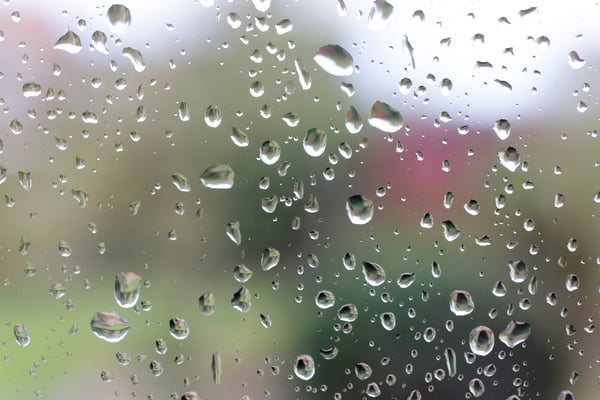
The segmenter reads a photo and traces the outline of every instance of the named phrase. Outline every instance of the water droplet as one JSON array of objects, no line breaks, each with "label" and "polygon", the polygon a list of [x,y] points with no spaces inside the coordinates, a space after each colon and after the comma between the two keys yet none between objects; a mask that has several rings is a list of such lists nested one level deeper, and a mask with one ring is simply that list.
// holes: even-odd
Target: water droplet
[{"label": "water droplet", "polygon": [[261,201],[261,207],[265,212],[270,213],[274,213],[276,210],[277,206],[279,202],[279,198],[276,194],[271,196],[267,196],[262,198]]},{"label": "water droplet", "polygon": [[335,303],[335,297],[333,293],[331,291],[327,290],[320,290],[315,297],[315,302],[317,306],[321,309],[327,309],[333,307]]},{"label": "water droplet", "polygon": [[515,172],[521,164],[521,160],[520,155],[517,150],[513,147],[508,146],[506,150],[503,150],[498,153],[498,159],[501,165],[510,171]]},{"label": "water droplet", "polygon": [[186,176],[179,172],[175,172],[171,177],[172,182],[175,186],[180,192],[187,192],[191,191],[191,185],[189,180]]},{"label": "water droplet", "polygon": [[575,400],[575,398],[572,392],[568,390],[563,390],[558,394],[557,399],[558,400]]},{"label": "water droplet", "polygon": [[266,140],[268,141],[263,142],[260,148],[259,156],[262,162],[268,165],[272,165],[276,163],[279,159],[281,155],[281,148],[279,144],[275,141],[271,140]]},{"label": "water droplet", "polygon": [[42,92],[42,88],[41,85],[35,82],[31,81],[26,83],[22,85],[22,90],[24,97],[35,97],[40,96]]},{"label": "water droplet", "polygon": [[493,129],[496,134],[500,140],[505,140],[510,136],[511,130],[511,126],[509,121],[505,119],[497,119],[493,125]]},{"label": "water droplet", "polygon": [[521,259],[516,261],[510,261],[508,265],[509,267],[509,272],[511,280],[516,283],[520,283],[525,281],[527,279],[529,270],[526,264]]},{"label": "water droplet", "polygon": [[213,128],[217,128],[221,124],[222,120],[222,113],[220,107],[216,105],[209,105],[205,112],[205,122],[209,127]]},{"label": "water droplet", "polygon": [[374,286],[379,286],[385,282],[386,278],[385,270],[378,264],[370,262],[362,262],[363,270],[363,274],[366,281],[369,285]]},{"label": "water droplet", "polygon": [[318,157],[323,154],[326,148],[327,141],[327,137],[326,133],[322,130],[317,128],[310,128],[304,138],[303,143],[303,147],[305,151],[309,156],[314,157]]},{"label": "water droplet", "polygon": [[164,339],[160,338],[155,341],[155,352],[160,355],[162,355],[166,354],[168,349],[167,347],[167,343]]},{"label": "water droplet", "polygon": [[503,331],[499,335],[499,340],[503,342],[507,347],[513,348],[519,344],[525,342],[531,334],[531,328],[528,322],[522,322],[511,320]]},{"label": "water droplet", "polygon": [[469,382],[468,386],[471,393],[474,397],[479,397],[483,395],[485,391],[485,386],[481,379],[477,378],[472,378]]},{"label": "water droplet", "polygon": [[144,62],[143,57],[140,51],[134,48],[130,47],[125,47],[122,51],[123,56],[124,56],[130,60],[134,68],[137,72],[141,72],[145,70],[146,66]]},{"label": "water droplet", "polygon": [[180,400],[201,400],[201,399],[197,392],[193,391],[187,391],[189,392],[184,392],[181,397]]},{"label": "water droplet", "polygon": [[213,315],[216,310],[216,300],[214,294],[211,292],[205,292],[198,299],[200,311],[203,315],[208,316]]},{"label": "water droplet", "polygon": [[309,213],[317,213],[319,210],[319,204],[317,196],[315,193],[311,193],[308,197],[307,201],[304,206],[304,210]]},{"label": "water droplet", "polygon": [[344,255],[343,260],[343,264],[346,270],[354,270],[356,266],[356,259],[353,253],[348,252]]},{"label": "water droplet", "polygon": [[104,54],[109,54],[109,52],[106,47],[107,39],[107,37],[105,33],[101,31],[97,30],[92,35],[92,44],[95,49],[100,52]]},{"label": "water droplet", "polygon": [[413,389],[407,398],[407,400],[422,400],[422,396],[419,390],[417,389]]},{"label": "water droplet", "polygon": [[568,274],[566,278],[565,283],[566,289],[570,292],[572,292],[578,290],[580,285],[580,281],[577,275],[575,274]]},{"label": "water droplet", "polygon": [[231,130],[230,137],[234,144],[235,144],[239,147],[247,147],[249,144],[249,138],[247,134],[238,128],[234,127]]},{"label": "water droplet", "polygon": [[334,358],[338,356],[339,350],[337,347],[334,346],[330,348],[324,348],[320,349],[320,353],[323,358],[327,360],[335,359]]},{"label": "water droplet", "polygon": [[220,352],[214,352],[212,355],[211,367],[212,373],[213,381],[216,385],[221,383],[222,371],[223,368],[221,358]]},{"label": "water droplet", "polygon": [[10,131],[15,135],[17,135],[21,134],[23,130],[23,126],[21,122],[17,119],[13,119],[9,124]]},{"label": "water droplet", "polygon": [[462,290],[453,290],[450,295],[450,309],[455,315],[460,316],[464,316],[469,314],[473,311],[475,306],[471,295],[468,291]]},{"label": "water droplet", "polygon": [[449,377],[451,377],[451,378],[455,376],[457,372],[456,363],[457,359],[456,358],[456,352],[451,348],[445,348],[444,353],[445,360],[446,364],[446,369],[447,367]]},{"label": "water droplet", "polygon": [[96,336],[110,343],[115,343],[121,341],[126,336],[130,329],[129,323],[120,315],[114,312],[97,312],[93,317],[91,321],[91,329]]},{"label": "water droplet", "polygon": [[578,246],[578,242],[576,238],[570,238],[567,242],[567,248],[570,252],[574,252],[577,250]]},{"label": "water droplet", "polygon": [[477,355],[484,356],[488,355],[493,349],[495,342],[494,335],[493,331],[489,328],[481,325],[476,327],[472,329],[469,335],[469,346],[472,352]]},{"label": "water droplet", "polygon": [[271,314],[261,313],[259,314],[261,324],[263,327],[268,329],[269,328],[272,326],[272,319],[270,315]]},{"label": "water droplet", "polygon": [[130,308],[136,305],[139,298],[141,283],[141,277],[132,272],[121,272],[115,277],[114,294],[115,299],[119,305],[124,308]]},{"label": "water droplet", "polygon": [[451,80],[447,78],[443,78],[441,82],[440,87],[441,93],[443,96],[447,96],[451,94],[453,88],[453,84]]},{"label": "water droplet", "polygon": [[271,4],[271,0],[252,0],[252,2],[257,11],[261,12],[265,12],[270,8]]},{"label": "water droplet", "polygon": [[26,170],[19,170],[17,173],[19,183],[24,190],[29,191],[31,190],[32,186],[32,176],[30,171]]},{"label": "water droplet", "polygon": [[181,121],[186,122],[190,120],[191,118],[191,109],[189,103],[185,101],[181,101],[179,105],[178,111],[178,115]]},{"label": "water droplet", "polygon": [[454,199],[455,198],[453,193],[451,192],[446,192],[444,196],[443,202],[444,208],[449,209],[452,207]]},{"label": "water droplet", "polygon": [[307,71],[302,62],[301,59],[296,59],[294,62],[295,67],[298,78],[301,86],[303,90],[307,90],[311,88],[312,84],[312,79],[310,73]]},{"label": "water droplet", "polygon": [[353,70],[353,56],[341,46],[333,44],[331,44],[320,47],[313,58],[316,63],[324,70],[330,74],[336,76],[348,76],[352,74]]},{"label": "water droplet", "polygon": [[22,324],[17,323],[19,324],[15,324],[14,329],[14,337],[16,341],[20,346],[25,347],[30,343],[30,336],[28,331],[26,327]]},{"label": "water droplet", "polygon": [[400,288],[407,288],[412,285],[416,278],[415,273],[402,273],[397,280],[397,283]]},{"label": "water droplet", "polygon": [[71,193],[73,197],[77,203],[80,208],[86,208],[88,201],[88,195],[86,191],[83,189],[78,187],[71,190]]},{"label": "water droplet", "polygon": [[312,356],[305,354],[297,356],[294,365],[294,372],[296,376],[302,380],[310,380],[315,374],[316,370],[316,366],[312,357]]},{"label": "water droplet", "polygon": [[371,377],[373,371],[369,364],[361,362],[355,364],[354,370],[356,377],[360,380],[365,380]]},{"label": "water droplet", "polygon": [[251,293],[246,287],[242,286],[239,290],[234,293],[231,302],[232,307],[237,310],[243,313],[249,312],[251,308]]},{"label": "water droplet", "polygon": [[576,51],[572,51],[568,53],[568,62],[571,68],[575,69],[579,69],[583,67],[585,65],[586,61],[580,57],[578,53]]},{"label": "water droplet", "polygon": [[82,48],[81,40],[79,36],[69,29],[67,32],[56,41],[53,47],[55,49],[65,51],[71,54],[76,54],[80,52]]},{"label": "water droplet", "polygon": [[285,114],[280,118],[286,123],[287,126],[292,127],[296,127],[300,122],[300,118],[298,114],[291,112],[289,112]]},{"label": "water droplet", "polygon": [[337,314],[338,318],[342,321],[347,322],[351,322],[355,321],[358,317],[358,311],[357,307],[353,304],[349,303],[342,306],[338,309]]},{"label": "water droplet", "polygon": [[372,220],[374,213],[374,205],[373,201],[361,195],[354,195],[349,197],[346,203],[346,209],[347,215],[351,223],[357,225],[363,225],[368,223]]},{"label": "water droplet", "polygon": [[169,331],[172,337],[179,340],[182,340],[188,337],[190,331],[189,326],[186,320],[180,317],[176,316],[170,319],[169,324]]},{"label": "water droplet", "polygon": [[434,224],[434,220],[433,216],[429,213],[426,213],[421,217],[420,222],[420,226],[423,228],[428,229],[432,228]]},{"label": "water droplet", "polygon": [[235,221],[233,222],[227,223],[226,228],[226,234],[229,239],[237,245],[240,245],[242,239],[240,229],[240,225],[239,221]]},{"label": "water droplet", "polygon": [[377,101],[372,106],[369,114],[368,121],[370,125],[384,132],[389,133],[397,132],[403,125],[403,118],[399,111],[388,104],[383,102]]},{"label": "water droplet", "polygon": [[149,365],[149,367],[150,371],[153,376],[158,377],[162,375],[164,371],[164,369],[162,365],[159,361],[155,360],[152,360]]},{"label": "water droplet", "polygon": [[359,133],[363,126],[362,118],[359,113],[354,106],[350,105],[347,112],[345,123],[346,128],[350,134],[354,134]]},{"label": "water droplet", "polygon": [[126,6],[119,4],[112,4],[109,8],[107,12],[107,24],[112,33],[116,34],[120,34],[124,33],[127,29],[131,21],[131,17],[130,10]]},{"label": "water droplet", "polygon": [[229,189],[233,187],[234,181],[234,172],[230,165],[224,164],[217,164],[207,168],[201,175],[200,178],[203,185],[208,188],[215,189]]},{"label": "water droplet", "polygon": [[72,253],[72,249],[70,244],[68,242],[64,241],[60,241],[58,245],[58,252],[61,256],[65,257],[69,257]]},{"label": "water droplet", "polygon": [[263,271],[268,271],[277,266],[280,260],[280,253],[277,249],[270,247],[263,249],[261,257],[261,267]]},{"label": "water droplet", "polygon": [[385,312],[380,314],[380,321],[382,326],[385,330],[390,331],[394,329],[396,325],[396,318],[394,313],[390,312]]},{"label": "water droplet", "polygon": [[443,231],[444,236],[447,241],[451,242],[458,238],[460,236],[461,232],[458,228],[453,222],[449,220],[444,220],[446,221],[442,221],[442,225]]},{"label": "water droplet", "polygon": [[475,200],[471,199],[466,203],[464,204],[464,208],[467,213],[474,216],[479,215],[480,211],[480,207],[479,203]]},{"label": "water droplet", "polygon": [[375,0],[373,5],[369,12],[368,19],[368,29],[375,31],[385,29],[389,24],[392,18],[394,6],[393,5],[384,0]]},{"label": "water droplet", "polygon": [[105,382],[112,382],[114,379],[114,374],[111,372],[106,370],[102,370],[100,376],[102,381]]}]

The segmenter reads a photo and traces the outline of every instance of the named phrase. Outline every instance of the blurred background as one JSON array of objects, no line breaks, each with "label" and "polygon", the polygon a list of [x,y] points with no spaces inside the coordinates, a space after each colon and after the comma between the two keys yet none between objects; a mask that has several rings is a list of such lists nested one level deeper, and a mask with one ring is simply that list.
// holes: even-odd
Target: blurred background
[{"label": "blurred background", "polygon": [[[193,398],[194,391],[201,398],[437,399],[481,397],[491,399],[594,398],[599,380],[598,334],[595,330],[600,286],[598,250],[600,193],[597,84],[599,6],[591,1],[572,4],[505,2],[289,1],[198,1],[101,3],[6,1],[0,7],[0,190],[5,202],[0,208],[1,323],[0,397],[15,399]],[[90,322],[98,312],[117,312],[130,328],[125,335],[107,342],[93,333]],[[141,292],[128,309],[115,300],[115,278],[126,271],[141,278],[128,283]],[[487,355],[472,343],[469,334],[478,326],[490,327],[496,342]],[[468,291],[474,301],[467,315],[455,315],[449,304],[454,290]],[[509,347],[500,335],[512,321],[526,322],[524,340]],[[182,340],[171,335],[170,322],[175,317],[186,320],[190,334]],[[299,355],[311,355],[315,375],[294,370]],[[230,168],[234,174],[232,187],[210,168]],[[451,354],[456,354],[456,371],[447,364]],[[339,311],[353,306],[357,317]],[[360,205],[348,200],[363,195]]]}]

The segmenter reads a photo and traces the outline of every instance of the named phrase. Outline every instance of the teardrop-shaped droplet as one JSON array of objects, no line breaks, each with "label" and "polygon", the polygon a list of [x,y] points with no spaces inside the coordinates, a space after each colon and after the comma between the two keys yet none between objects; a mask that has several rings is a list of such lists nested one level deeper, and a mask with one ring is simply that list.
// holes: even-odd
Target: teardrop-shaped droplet
[{"label": "teardrop-shaped droplet", "polygon": [[335,296],[331,291],[327,290],[320,290],[315,297],[315,302],[317,306],[321,309],[327,309],[333,307],[335,303]]},{"label": "teardrop-shaped droplet", "polygon": [[91,321],[91,329],[96,336],[110,343],[115,343],[121,341],[126,336],[130,329],[129,323],[120,315],[114,312],[97,312],[93,317]]},{"label": "teardrop-shaped droplet", "polygon": [[469,335],[469,346],[472,352],[477,355],[484,356],[488,355],[492,351],[494,347],[495,342],[494,335],[493,331],[489,328],[485,326],[481,325],[476,327],[472,329]]},{"label": "teardrop-shaped droplet", "polygon": [[205,292],[198,299],[200,311],[203,315],[208,316],[213,315],[216,310],[216,300],[214,294],[211,292]]},{"label": "teardrop-shaped droplet", "polygon": [[262,162],[268,165],[272,165],[276,163],[279,159],[281,155],[281,148],[279,144],[275,141],[271,140],[266,140],[268,141],[263,142],[261,146],[259,156]]},{"label": "teardrop-shaped droplet", "polygon": [[122,51],[123,56],[124,56],[130,60],[134,68],[137,72],[141,72],[145,70],[146,66],[145,61],[144,63],[143,57],[140,51],[134,48],[130,47],[125,47]]},{"label": "teardrop-shaped droplet", "polygon": [[464,316],[470,314],[474,309],[475,305],[472,298],[471,294],[467,291],[463,290],[453,290],[450,295],[450,309],[452,313],[458,316]]},{"label": "teardrop-shaped droplet", "polygon": [[363,225],[368,223],[372,220],[374,213],[374,205],[373,201],[359,194],[349,197],[346,203],[346,209],[347,215],[351,223],[357,225]]},{"label": "teardrop-shaped droplet", "polygon": [[374,286],[379,286],[385,282],[386,278],[386,274],[384,269],[379,264],[371,262],[362,262],[363,269],[363,273],[365,280],[369,285]]},{"label": "teardrop-shaped droplet", "polygon": [[26,327],[22,324],[15,324],[13,332],[14,332],[14,337],[16,341],[20,346],[25,347],[30,344],[30,336],[28,331]]},{"label": "teardrop-shaped droplet", "polygon": [[355,364],[354,370],[356,377],[360,380],[365,380],[371,377],[373,371],[370,365],[366,363],[360,362]]},{"label": "teardrop-shaped droplet", "polygon": [[521,160],[520,155],[517,150],[513,147],[510,146],[503,150],[498,153],[498,159],[501,165],[510,171],[515,172],[521,164]]},{"label": "teardrop-shaped droplet", "polygon": [[226,228],[226,234],[229,239],[237,245],[240,245],[242,239],[240,229],[240,225],[239,221],[235,221],[233,222],[227,223]]},{"label": "teardrop-shaped droplet", "polygon": [[179,172],[177,172],[171,175],[171,181],[180,192],[187,192],[191,191],[191,185],[190,181],[186,176]]},{"label": "teardrop-shaped droplet", "polygon": [[509,121],[505,119],[498,119],[500,120],[496,120],[493,126],[493,129],[499,139],[504,140],[505,140],[510,136],[511,130],[511,126]]},{"label": "teardrop-shaped droplet", "polygon": [[280,253],[277,249],[270,247],[264,249],[261,255],[261,267],[263,271],[268,271],[277,266],[280,260]]},{"label": "teardrop-shaped droplet", "polygon": [[368,18],[368,29],[376,31],[381,30],[387,27],[390,23],[394,8],[393,5],[384,0],[375,0],[369,13]]},{"label": "teardrop-shaped droplet", "polygon": [[516,283],[520,283],[525,281],[527,279],[529,270],[525,262],[521,260],[515,261],[510,261],[508,265],[509,267],[509,272],[511,280]]},{"label": "teardrop-shaped droplet", "polygon": [[119,305],[124,308],[130,308],[136,305],[139,298],[142,278],[134,273],[132,272],[119,272],[115,278],[114,293],[115,299]]},{"label": "teardrop-shaped droplet", "polygon": [[340,320],[346,322],[351,322],[355,321],[358,317],[358,309],[355,304],[350,303],[348,304],[342,305],[338,310],[337,315]]},{"label": "teardrop-shaped droplet", "polygon": [[231,300],[231,304],[233,308],[243,313],[249,312],[251,308],[251,293],[246,287],[242,286],[239,290],[234,293]]},{"label": "teardrop-shaped droplet", "polygon": [[208,188],[215,189],[229,189],[233,187],[235,174],[233,170],[230,165],[224,164],[218,164],[212,166],[208,168],[201,174],[200,178],[203,185]]},{"label": "teardrop-shaped droplet", "polygon": [[369,124],[375,128],[387,133],[393,133],[398,131],[403,125],[403,117],[399,111],[388,104],[380,101],[376,101],[371,108],[368,119]]},{"label": "teardrop-shaped droplet", "polygon": [[415,273],[410,272],[412,273],[402,273],[397,280],[397,283],[400,288],[407,288],[412,285],[413,282],[415,281],[416,277]]},{"label": "teardrop-shaped droplet", "polygon": [[109,53],[106,46],[107,41],[107,37],[105,33],[101,31],[97,30],[92,35],[92,44],[94,48],[95,49],[100,52],[104,54],[109,54]]},{"label": "teardrop-shaped droplet", "polygon": [[348,76],[352,74],[353,70],[353,56],[341,46],[333,44],[331,44],[320,47],[313,58],[316,63],[324,70],[330,74],[336,76]]},{"label": "teardrop-shaped droplet", "polygon": [[350,134],[354,134],[359,133],[363,126],[362,118],[361,116],[354,106],[350,105],[347,112],[345,123],[346,128]]},{"label": "teardrop-shaped droplet", "polygon": [[213,128],[217,128],[221,124],[222,120],[222,113],[220,107],[216,105],[209,105],[205,112],[205,122],[209,127]]},{"label": "teardrop-shaped droplet", "polygon": [[507,347],[513,348],[519,344],[525,342],[531,334],[531,327],[528,322],[523,322],[511,320],[506,327],[498,336],[500,341],[502,341]]},{"label": "teardrop-shaped droplet", "polygon": [[312,356],[305,354],[297,356],[294,365],[294,372],[296,376],[302,380],[310,380],[315,374],[316,370],[316,366],[312,357]]},{"label": "teardrop-shaped droplet", "polygon": [[119,4],[114,4],[109,7],[107,14],[107,24],[112,33],[116,34],[120,34],[124,33],[127,29],[131,21],[131,15],[130,11],[126,6]]},{"label": "teardrop-shaped droplet", "polygon": [[172,337],[177,339],[182,340],[188,337],[190,332],[188,324],[186,320],[180,317],[176,316],[170,319],[169,324],[169,331]]},{"label": "teardrop-shaped droplet", "polygon": [[67,32],[56,41],[53,47],[55,49],[65,51],[71,54],[76,54],[80,52],[82,48],[81,40],[79,36],[69,29]]},{"label": "teardrop-shaped droplet", "polygon": [[326,148],[327,141],[327,137],[326,133],[322,130],[317,128],[310,128],[307,132],[304,138],[303,143],[303,147],[305,151],[309,156],[314,157],[318,157],[323,154]]}]

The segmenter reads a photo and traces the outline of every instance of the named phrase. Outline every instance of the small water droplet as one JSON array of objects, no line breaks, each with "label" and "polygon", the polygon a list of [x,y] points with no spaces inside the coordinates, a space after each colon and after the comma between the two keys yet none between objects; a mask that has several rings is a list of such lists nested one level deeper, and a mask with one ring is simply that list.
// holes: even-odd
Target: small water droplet
[{"label": "small water droplet", "polygon": [[205,112],[205,122],[209,127],[213,128],[217,128],[221,124],[222,120],[222,113],[220,107],[216,105],[209,105]]},{"label": "small water droplet", "polygon": [[327,137],[326,133],[322,130],[317,128],[310,128],[307,132],[304,138],[303,143],[303,147],[305,151],[309,156],[314,157],[318,157],[323,154],[326,148],[327,141]]},{"label": "small water droplet", "polygon": [[397,283],[400,288],[407,288],[412,285],[416,278],[416,277],[415,273],[402,273],[397,280]]},{"label": "small water droplet", "polygon": [[119,272],[115,278],[114,293],[115,299],[119,305],[124,308],[130,308],[136,305],[139,298],[141,285],[141,277],[132,272]]},{"label": "small water droplet", "polygon": [[421,217],[420,222],[420,226],[423,228],[428,229],[432,228],[434,224],[434,220],[433,216],[429,213],[426,213]]},{"label": "small water droplet", "polygon": [[336,76],[348,76],[352,74],[353,70],[353,56],[341,46],[333,44],[331,44],[320,47],[313,58],[316,63],[324,70],[330,74]]},{"label": "small water droplet", "polygon": [[316,366],[312,357],[312,356],[305,354],[297,356],[294,365],[294,372],[296,376],[302,380],[310,380],[315,374],[316,370]]},{"label": "small water droplet", "polygon": [[247,147],[249,144],[249,138],[247,134],[238,128],[234,127],[231,130],[230,137],[233,143],[239,147]]},{"label": "small water droplet", "polygon": [[464,316],[469,314],[473,312],[475,305],[471,295],[468,291],[462,290],[453,290],[450,295],[450,309],[452,313],[458,316]]},{"label": "small water droplet", "polygon": [[114,312],[97,312],[93,317],[91,321],[91,329],[96,336],[110,343],[115,343],[121,341],[126,336],[130,329],[129,323],[120,315]]},{"label": "small water droplet", "polygon": [[354,106],[350,105],[347,112],[345,123],[346,128],[350,134],[354,134],[359,133],[363,126],[362,118],[361,116]]},{"label": "small water droplet", "polygon": [[229,189],[233,187],[235,174],[233,170],[230,165],[224,164],[217,164],[207,168],[201,175],[200,178],[203,185],[208,188],[215,189]]},{"label": "small water droplet", "polygon": [[279,159],[281,155],[281,148],[279,144],[275,141],[271,140],[266,140],[268,141],[263,142],[260,148],[259,156],[262,162],[268,165],[272,165],[276,163]]},{"label": "small water droplet", "polygon": [[79,36],[75,33],[69,29],[67,32],[56,41],[53,47],[55,49],[65,51],[71,54],[76,54],[80,52],[82,48],[81,40]]},{"label": "small water droplet", "polygon": [[242,286],[239,290],[234,293],[231,302],[232,307],[237,310],[243,313],[249,312],[251,308],[251,293],[246,287]]},{"label": "small water droplet", "polygon": [[72,253],[72,249],[70,244],[68,242],[64,241],[60,241],[58,245],[58,252],[61,256],[65,257],[69,257]]},{"label": "small water droplet", "polygon": [[347,215],[351,223],[357,225],[363,225],[368,223],[372,220],[374,213],[374,205],[373,201],[361,195],[354,195],[349,197],[346,203],[346,209]]},{"label": "small water droplet", "polygon": [[479,203],[475,200],[471,199],[466,203],[464,204],[464,208],[467,213],[474,216],[479,215],[480,211],[480,207]]},{"label": "small water droplet", "polygon": [[181,101],[179,105],[178,111],[178,115],[181,121],[186,122],[190,120],[191,118],[191,109],[189,103],[185,101]]},{"label": "small water droplet", "polygon": [[488,355],[493,349],[495,342],[494,335],[493,331],[489,328],[485,326],[481,325],[476,327],[472,329],[469,335],[469,346],[472,352],[477,355],[484,356]]},{"label": "small water droplet", "polygon": [[387,133],[393,133],[398,131],[403,125],[403,118],[399,111],[388,104],[380,101],[376,101],[371,108],[368,119],[369,124],[375,128]]},{"label": "small water droplet", "polygon": [[15,324],[13,332],[14,332],[14,337],[16,341],[20,346],[25,347],[30,344],[30,336],[28,331],[26,327],[22,324],[18,323],[19,324]]},{"label": "small water droplet", "polygon": [[121,34],[125,32],[128,28],[131,21],[131,17],[130,10],[126,6],[119,4],[114,4],[109,7],[107,14],[107,24],[111,32],[115,34]]},{"label": "small water droplet", "polygon": [[565,280],[565,286],[568,291],[571,292],[578,290],[580,285],[580,281],[577,275],[575,274],[568,274]]},{"label": "small water droplet", "polygon": [[343,264],[346,270],[354,270],[356,266],[356,259],[353,253],[348,252],[344,255],[343,260]]},{"label": "small water droplet", "polygon": [[356,377],[360,380],[365,380],[371,377],[373,371],[369,364],[361,362],[355,364],[354,370]]},{"label": "small water droplet", "polygon": [[379,286],[385,282],[386,278],[386,274],[384,269],[379,264],[371,262],[362,262],[363,270],[363,275],[367,283],[372,286]]},{"label": "small water droplet", "polygon": [[177,172],[171,175],[171,181],[180,192],[187,192],[191,191],[191,184],[189,180],[186,176],[179,172]]},{"label": "small water droplet", "polygon": [[170,319],[169,324],[169,331],[172,337],[179,340],[182,340],[188,337],[190,332],[188,324],[186,320],[180,317],[176,316]]},{"label": "small water droplet", "polygon": [[168,349],[167,344],[167,343],[164,339],[160,338],[155,341],[155,352],[160,355],[162,355],[166,354]]}]

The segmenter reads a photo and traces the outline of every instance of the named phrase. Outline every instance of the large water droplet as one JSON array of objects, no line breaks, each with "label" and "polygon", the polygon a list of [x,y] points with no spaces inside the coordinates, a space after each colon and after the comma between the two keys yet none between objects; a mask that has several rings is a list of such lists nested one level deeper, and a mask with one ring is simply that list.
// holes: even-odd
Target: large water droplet
[{"label": "large water droplet", "polygon": [[504,330],[498,335],[500,341],[501,341],[506,345],[511,348],[513,348],[519,344],[525,342],[531,334],[531,326],[526,322],[522,322],[511,320]]},{"label": "large water droplet", "polygon": [[115,278],[114,293],[115,299],[119,305],[124,308],[130,308],[136,305],[139,298],[141,285],[141,277],[132,272],[119,272]]},{"label": "large water droplet", "polygon": [[191,191],[191,184],[189,180],[186,176],[179,172],[175,172],[171,177],[172,182],[179,191],[183,192],[187,192]]},{"label": "large water droplet", "polygon": [[137,72],[141,72],[145,70],[146,66],[145,61],[144,63],[143,57],[140,51],[134,48],[130,47],[125,47],[122,51],[123,56],[124,56],[130,60],[134,68]]},{"label": "large water droplet", "polygon": [[557,399],[558,400],[575,400],[575,398],[572,392],[568,390],[563,390],[558,394]]},{"label": "large water droplet", "polygon": [[319,48],[317,52],[313,58],[318,65],[331,75],[338,76],[347,76],[352,74],[353,70],[353,56],[341,46],[333,44],[329,44]]},{"label": "large water droplet", "polygon": [[312,357],[312,356],[305,354],[297,356],[294,365],[294,372],[297,377],[303,380],[310,380],[315,374],[316,370],[316,366]]},{"label": "large water droplet", "polygon": [[53,47],[55,49],[65,51],[71,54],[76,54],[80,52],[82,48],[81,40],[79,36],[69,29],[67,32],[56,41]]},{"label": "large water droplet", "polygon": [[280,260],[280,253],[277,249],[270,247],[264,249],[261,255],[261,267],[263,271],[268,271],[277,266]]},{"label": "large water droplet", "polygon": [[349,197],[346,203],[346,209],[347,215],[351,223],[357,225],[363,225],[368,223],[372,220],[374,213],[374,205],[373,201],[361,195],[356,195]]},{"label": "large water droplet", "polygon": [[169,331],[172,337],[176,339],[182,340],[188,337],[190,332],[188,324],[186,320],[180,317],[176,316],[170,319],[169,324]]},{"label": "large water droplet", "polygon": [[26,327],[22,324],[17,323],[19,324],[15,324],[14,329],[14,337],[16,341],[20,346],[25,347],[30,343],[30,336],[28,331]]},{"label": "large water droplet", "polygon": [[517,150],[513,147],[510,146],[503,150],[498,153],[498,159],[501,165],[508,169],[509,171],[514,172],[516,171],[521,163],[520,155]]},{"label": "large water droplet", "polygon": [[36,97],[40,95],[41,95],[42,89],[41,85],[35,82],[31,81],[26,83],[22,85],[22,90],[24,97]]},{"label": "large water droplet", "polygon": [[249,312],[251,308],[251,293],[246,287],[242,286],[239,290],[234,293],[231,302],[232,307],[237,310],[243,313]]},{"label": "large water droplet", "polygon": [[579,277],[575,274],[568,274],[565,280],[565,286],[568,291],[571,292],[578,290],[580,285],[580,281]]},{"label": "large water droplet", "polygon": [[369,124],[375,128],[387,133],[393,133],[399,130],[403,125],[403,117],[399,111],[388,104],[380,101],[376,101],[371,108],[368,119]]},{"label": "large water droplet", "polygon": [[200,178],[203,185],[208,188],[215,189],[229,189],[233,187],[234,181],[234,172],[230,165],[224,164],[217,164],[207,168],[201,175]]},{"label": "large water droplet", "polygon": [[386,274],[384,269],[378,264],[370,262],[362,262],[363,270],[363,274],[366,281],[369,285],[374,286],[379,286],[385,282],[386,278]]},{"label": "large water droplet", "polygon": [[262,162],[268,165],[272,165],[276,163],[279,159],[281,155],[281,148],[279,144],[275,141],[271,140],[266,140],[268,141],[263,142],[260,148],[259,156]]},{"label": "large water droplet", "polygon": [[326,290],[320,290],[315,297],[315,302],[317,306],[321,309],[327,309],[333,307],[335,303],[335,296],[332,291]]},{"label": "large water droplet", "polygon": [[369,13],[368,18],[368,29],[373,30],[381,30],[387,27],[390,23],[394,8],[391,4],[384,0],[375,0],[373,5]]},{"label": "large water droplet", "polygon": [[462,290],[453,290],[450,295],[450,309],[455,315],[460,316],[468,315],[473,311],[475,306],[471,295],[468,291]]},{"label": "large water droplet", "polygon": [[112,33],[117,34],[124,33],[127,29],[131,21],[131,17],[130,10],[126,6],[119,4],[114,4],[109,7],[107,13],[107,24]]},{"label": "large water droplet", "polygon": [[415,281],[416,277],[415,273],[403,273],[397,278],[397,283],[400,288],[407,288],[412,285],[413,282]]},{"label": "large water droplet", "polygon": [[120,315],[114,312],[97,312],[93,317],[91,321],[91,329],[96,336],[110,343],[115,343],[121,341],[126,336],[130,329],[129,323]]},{"label": "large water droplet", "polygon": [[477,355],[484,356],[488,355],[493,349],[495,342],[494,335],[493,331],[489,328],[481,325],[476,327],[472,329],[469,335],[469,346],[472,352]]},{"label": "large water droplet", "polygon": [[342,305],[338,310],[337,315],[340,320],[346,322],[351,322],[355,321],[358,317],[358,308],[353,304],[349,303],[349,304]]},{"label": "large water droplet", "polygon": [[72,249],[71,244],[65,241],[60,241],[58,245],[58,252],[61,256],[65,257],[69,257],[72,253]]},{"label": "large water droplet", "polygon": [[326,133],[322,130],[317,128],[310,128],[304,138],[303,143],[303,147],[305,151],[309,156],[313,157],[317,157],[323,154],[326,148],[327,141],[327,137]]},{"label": "large water droplet", "polygon": [[239,147],[247,147],[249,144],[249,138],[247,134],[243,131],[238,128],[234,127],[231,130],[230,137],[233,143],[237,145]]}]

